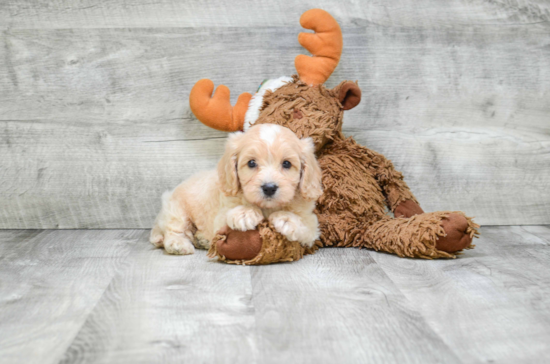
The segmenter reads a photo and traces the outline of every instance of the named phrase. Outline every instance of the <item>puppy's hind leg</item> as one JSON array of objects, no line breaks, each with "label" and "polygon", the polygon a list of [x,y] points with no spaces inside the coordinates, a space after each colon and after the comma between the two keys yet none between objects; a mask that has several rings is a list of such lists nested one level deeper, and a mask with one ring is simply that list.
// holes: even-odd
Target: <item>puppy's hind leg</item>
[{"label": "puppy's hind leg", "polygon": [[161,201],[161,209],[156,218],[153,227],[151,231],[149,240],[155,247],[160,248],[164,246],[164,237],[165,233],[166,223],[168,219],[167,212],[171,196],[171,191],[165,191],[162,196]]},{"label": "puppy's hind leg", "polygon": [[163,247],[164,235],[164,233],[158,224],[155,220],[155,224],[152,229],[150,234],[150,238],[149,240],[154,246],[158,248]]},{"label": "puppy's hind leg", "polygon": [[195,250],[191,240],[186,236],[182,233],[171,231],[165,235],[164,248],[167,253],[177,255],[185,255],[194,254]]},{"label": "puppy's hind leg", "polygon": [[172,193],[166,191],[162,197],[162,208],[156,220],[150,236],[150,242],[157,247],[164,247],[165,251],[170,254],[177,254],[182,255],[193,254],[195,249],[192,243],[193,235],[192,231],[193,227],[185,210],[179,203],[172,198]]}]

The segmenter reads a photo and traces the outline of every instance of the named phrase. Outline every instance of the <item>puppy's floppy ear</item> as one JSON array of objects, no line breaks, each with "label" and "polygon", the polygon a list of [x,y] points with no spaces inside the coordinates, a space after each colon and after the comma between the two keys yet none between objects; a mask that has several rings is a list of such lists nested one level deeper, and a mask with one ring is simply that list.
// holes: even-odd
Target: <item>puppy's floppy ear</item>
[{"label": "puppy's floppy ear", "polygon": [[244,134],[243,132],[237,132],[229,135],[225,148],[225,152],[218,164],[217,171],[218,169],[219,186],[224,193],[229,196],[236,196],[240,189],[240,184],[238,178],[237,171],[238,155],[240,147],[240,141]]},{"label": "puppy's floppy ear", "polygon": [[312,138],[307,138],[300,140],[302,148],[301,159],[302,166],[300,185],[299,187],[302,198],[315,200],[321,196],[322,192],[322,173],[318,162],[315,157],[314,150],[315,150]]}]

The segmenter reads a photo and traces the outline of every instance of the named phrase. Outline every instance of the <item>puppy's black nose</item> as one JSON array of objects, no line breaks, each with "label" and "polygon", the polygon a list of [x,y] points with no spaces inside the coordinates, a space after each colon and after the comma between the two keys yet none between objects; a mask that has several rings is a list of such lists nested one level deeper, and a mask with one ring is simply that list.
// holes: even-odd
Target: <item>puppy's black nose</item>
[{"label": "puppy's black nose", "polygon": [[264,194],[265,195],[269,197],[273,196],[276,192],[278,188],[278,187],[276,184],[272,183],[267,183],[261,186]]}]

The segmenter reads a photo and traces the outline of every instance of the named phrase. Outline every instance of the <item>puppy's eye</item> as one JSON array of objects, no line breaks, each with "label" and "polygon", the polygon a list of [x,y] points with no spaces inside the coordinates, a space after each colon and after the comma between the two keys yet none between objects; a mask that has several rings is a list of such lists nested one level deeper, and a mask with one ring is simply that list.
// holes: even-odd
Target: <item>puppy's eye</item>
[{"label": "puppy's eye", "polygon": [[282,164],[283,168],[288,169],[290,169],[292,165],[291,164],[290,162],[285,160]]},{"label": "puppy's eye", "polygon": [[256,160],[249,160],[247,164],[249,168],[255,168],[257,165],[255,161]]}]

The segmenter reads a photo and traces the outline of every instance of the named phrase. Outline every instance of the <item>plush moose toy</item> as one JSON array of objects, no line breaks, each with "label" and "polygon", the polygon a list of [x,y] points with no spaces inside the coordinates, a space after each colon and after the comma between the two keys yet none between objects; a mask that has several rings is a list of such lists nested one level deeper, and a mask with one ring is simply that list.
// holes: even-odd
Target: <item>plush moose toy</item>
[{"label": "plush moose toy", "polygon": [[[343,45],[340,27],[330,14],[320,9],[312,9],[301,15],[300,23],[304,28],[314,30],[316,33],[300,33],[297,41],[314,56],[297,55],[295,65],[298,75],[265,81],[254,96],[246,93],[240,95],[234,108],[230,105],[228,88],[222,85],[212,94],[214,87],[212,81],[204,79],[197,82],[190,93],[190,108],[197,118],[206,125],[222,131],[245,130],[252,125],[266,123],[282,125],[294,131],[300,138],[311,137],[315,144],[316,152],[322,171],[324,192],[318,201],[316,209],[320,225],[321,237],[314,248],[306,249],[277,233],[267,222],[261,223],[256,230],[244,232],[222,229],[211,244],[209,255],[231,263],[244,264],[262,264],[297,260],[321,247],[331,246],[368,248],[395,254],[401,257],[436,258],[454,258],[456,252],[473,247],[472,240],[478,233],[476,224],[461,212],[447,211],[424,213],[399,172],[395,170],[393,164],[382,155],[357,144],[352,137],[347,138],[342,134],[343,114],[358,105],[361,99],[361,91],[356,82],[344,81],[331,90],[323,85],[338,64]],[[388,216],[387,209],[393,212],[395,217]]]}]

